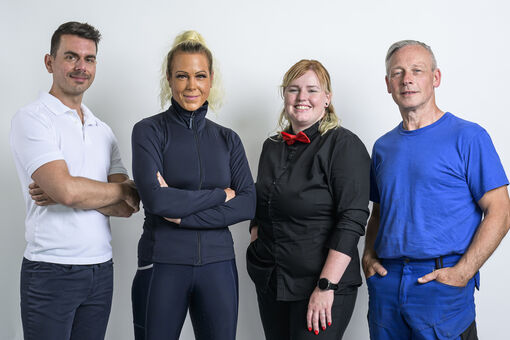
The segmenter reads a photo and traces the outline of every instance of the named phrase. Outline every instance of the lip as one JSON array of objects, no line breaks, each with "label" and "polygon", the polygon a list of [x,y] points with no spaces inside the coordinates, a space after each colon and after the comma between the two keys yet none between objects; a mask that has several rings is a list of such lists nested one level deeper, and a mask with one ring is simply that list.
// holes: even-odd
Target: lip
[{"label": "lip", "polygon": [[194,96],[184,95],[183,97],[187,100],[192,101],[197,99],[201,96],[198,95]]},{"label": "lip", "polygon": [[312,108],[311,107],[310,105],[297,104],[299,105],[294,105],[294,109],[298,111],[306,111]]},{"label": "lip", "polygon": [[89,79],[90,77],[86,75],[70,75],[69,77],[74,80],[79,82],[83,82]]},{"label": "lip", "polygon": [[402,91],[400,94],[404,96],[408,96],[413,95],[418,93],[418,91]]}]

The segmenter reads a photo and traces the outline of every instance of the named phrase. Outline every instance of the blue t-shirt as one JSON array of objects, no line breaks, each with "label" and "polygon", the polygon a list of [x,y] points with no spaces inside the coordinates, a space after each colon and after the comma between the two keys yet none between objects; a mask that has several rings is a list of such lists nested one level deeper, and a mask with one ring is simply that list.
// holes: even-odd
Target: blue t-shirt
[{"label": "blue t-shirt", "polygon": [[375,243],[375,250],[380,258],[394,258],[407,257],[419,259],[455,254],[463,254],[469,246],[482,217],[482,212],[477,203],[486,192],[509,183],[496,151],[487,132],[477,124],[463,120],[447,112],[437,121],[423,128],[411,131],[405,130],[401,124],[377,140],[373,149],[371,175],[371,200],[380,204],[381,216],[379,230]]}]

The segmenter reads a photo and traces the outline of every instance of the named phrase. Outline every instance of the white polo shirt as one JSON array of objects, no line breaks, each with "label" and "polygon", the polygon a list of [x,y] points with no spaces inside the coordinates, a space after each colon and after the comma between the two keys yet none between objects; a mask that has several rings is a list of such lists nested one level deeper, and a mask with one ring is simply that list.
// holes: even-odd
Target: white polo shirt
[{"label": "white polo shirt", "polygon": [[109,218],[94,210],[84,210],[72,208],[58,204],[49,206],[37,206],[29,195],[28,187],[33,181],[31,177],[34,171],[47,162],[64,159],[71,175],[85,177],[107,183],[108,174],[128,174],[122,163],[116,139],[108,125],[96,118],[86,106],[81,106],[84,117],[83,125],[77,112],[67,107],[59,100],[48,93],[41,93],[38,100],[20,109],[13,118],[11,124],[10,143],[22,189],[26,205],[25,236],[27,243],[24,255],[28,260],[65,264],[93,264],[108,261],[112,256]]}]

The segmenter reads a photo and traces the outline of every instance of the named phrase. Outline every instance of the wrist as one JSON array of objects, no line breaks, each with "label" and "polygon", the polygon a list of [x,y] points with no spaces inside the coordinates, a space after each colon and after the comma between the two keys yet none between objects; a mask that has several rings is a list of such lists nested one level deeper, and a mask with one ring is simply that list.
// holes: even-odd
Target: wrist
[{"label": "wrist", "polygon": [[322,277],[318,280],[317,284],[317,288],[321,291],[327,291],[331,290],[334,291],[338,289],[338,282],[336,283],[331,282],[328,278],[324,277]]}]

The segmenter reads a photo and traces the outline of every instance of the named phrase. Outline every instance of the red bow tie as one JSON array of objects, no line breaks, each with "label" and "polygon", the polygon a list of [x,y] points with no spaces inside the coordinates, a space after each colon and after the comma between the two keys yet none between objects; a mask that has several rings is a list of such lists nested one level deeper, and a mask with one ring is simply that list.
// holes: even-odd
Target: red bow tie
[{"label": "red bow tie", "polygon": [[310,139],[308,138],[304,132],[300,131],[298,134],[294,135],[285,132],[281,132],[282,137],[285,142],[289,145],[291,145],[295,143],[297,141],[299,141],[303,143],[310,143]]}]

